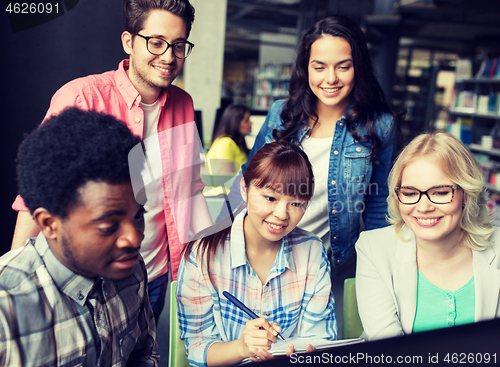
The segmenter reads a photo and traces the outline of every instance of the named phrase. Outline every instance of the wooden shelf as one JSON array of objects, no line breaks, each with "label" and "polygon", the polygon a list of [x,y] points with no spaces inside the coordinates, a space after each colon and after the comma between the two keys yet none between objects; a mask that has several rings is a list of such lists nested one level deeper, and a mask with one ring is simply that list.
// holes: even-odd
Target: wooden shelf
[{"label": "wooden shelf", "polygon": [[450,109],[449,112],[451,114],[467,116],[474,117],[483,118],[487,118],[496,120],[500,120],[500,115],[491,113],[487,114],[481,114],[473,112],[470,112],[466,110],[463,110],[455,108],[454,109]]},{"label": "wooden shelf", "polygon": [[496,193],[500,193],[500,189],[497,188],[490,185],[486,183],[485,182],[485,187],[488,191]]},{"label": "wooden shelf", "polygon": [[468,144],[469,149],[474,152],[487,154],[488,155],[500,157],[500,149],[492,148],[491,149],[487,149],[482,146],[478,144],[470,144],[469,146]]},{"label": "wooden shelf", "polygon": [[468,78],[466,79],[456,79],[456,83],[500,83],[500,78]]}]

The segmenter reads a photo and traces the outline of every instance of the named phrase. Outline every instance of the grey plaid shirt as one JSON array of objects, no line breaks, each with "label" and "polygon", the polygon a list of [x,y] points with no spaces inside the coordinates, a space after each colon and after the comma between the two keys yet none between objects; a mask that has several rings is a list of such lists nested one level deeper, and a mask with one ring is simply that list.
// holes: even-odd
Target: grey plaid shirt
[{"label": "grey plaid shirt", "polygon": [[145,266],[141,257],[133,274],[124,280],[114,281],[104,278],[91,279],[77,274],[62,265],[52,253],[44,236],[40,234],[36,239],[32,238],[24,247],[11,251],[0,258],[0,366],[157,366],[159,356],[156,352],[156,330],[153,315],[147,294],[147,280]]}]

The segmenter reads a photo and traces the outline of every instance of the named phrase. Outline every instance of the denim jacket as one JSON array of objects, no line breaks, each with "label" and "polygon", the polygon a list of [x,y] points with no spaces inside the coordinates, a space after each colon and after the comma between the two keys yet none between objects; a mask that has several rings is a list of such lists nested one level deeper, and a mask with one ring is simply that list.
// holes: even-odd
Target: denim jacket
[{"label": "denim jacket", "polygon": [[[345,124],[345,115],[337,121],[330,154],[328,180],[328,199],[331,248],[331,260],[332,266],[339,266],[349,258],[354,251],[354,246],[360,231],[360,213],[367,230],[388,226],[385,215],[387,215],[388,177],[397,149],[397,137],[393,132],[394,126],[392,116],[388,113],[383,113],[376,122],[376,130],[381,142],[381,148],[377,154],[377,159],[380,164],[373,164],[371,160],[371,150],[369,143],[363,142],[365,145],[354,139],[347,130]],[[248,157],[249,161],[260,147],[273,141],[273,129],[284,129],[280,116],[285,104],[285,101],[277,101],[271,108],[261,129],[257,136],[253,147]],[[240,177],[248,165],[248,161],[242,166],[241,170],[230,191],[229,198],[232,208],[238,207],[242,201],[239,188]],[[298,144],[310,128],[304,120],[299,130],[297,138],[293,143]],[[367,133],[366,126],[359,131],[359,136]]]}]

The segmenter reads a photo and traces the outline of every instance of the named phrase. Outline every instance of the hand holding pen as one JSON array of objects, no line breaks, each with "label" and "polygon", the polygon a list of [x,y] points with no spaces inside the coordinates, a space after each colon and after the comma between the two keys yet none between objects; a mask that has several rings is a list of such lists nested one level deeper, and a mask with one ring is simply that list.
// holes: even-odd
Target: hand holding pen
[{"label": "hand holding pen", "polygon": [[270,324],[264,317],[260,317],[250,310],[244,304],[229,293],[224,291],[223,295],[232,303],[250,316],[251,320],[248,321],[243,332],[243,341],[245,348],[251,354],[247,355],[252,361],[266,360],[274,358],[268,351],[271,347],[272,343],[276,342],[276,338],[279,337],[283,340],[285,339],[278,333],[282,330],[277,323]]},{"label": "hand holding pen", "polygon": [[[265,318],[261,318],[252,311],[247,307],[240,301],[235,297],[228,292],[223,290],[223,295],[236,306],[246,313],[254,320],[259,320],[257,325],[251,325],[249,321],[247,324],[247,329],[250,325],[250,327],[255,326],[263,328],[268,331],[269,326],[273,328],[277,333],[276,337],[278,337],[282,340],[285,341],[284,337],[278,332],[282,330],[277,323],[269,324]],[[294,346],[291,342],[287,347],[286,351],[286,355],[289,356],[294,352]],[[265,351],[263,356],[262,352],[257,355],[262,359],[267,359],[272,358],[272,355],[271,355]],[[313,352],[317,349],[313,345],[309,344],[306,347],[306,352],[309,353]],[[261,321],[264,320],[265,324]],[[281,330],[277,330],[278,327]],[[268,344],[268,349],[270,346]]]},{"label": "hand holding pen", "polygon": [[[223,295],[236,306],[246,313],[247,315],[251,317],[251,319],[257,319],[260,317],[257,315],[240,301],[235,297],[228,292],[227,291],[223,291]],[[279,337],[282,341],[286,341],[285,340],[281,334],[277,331],[276,337]]]}]

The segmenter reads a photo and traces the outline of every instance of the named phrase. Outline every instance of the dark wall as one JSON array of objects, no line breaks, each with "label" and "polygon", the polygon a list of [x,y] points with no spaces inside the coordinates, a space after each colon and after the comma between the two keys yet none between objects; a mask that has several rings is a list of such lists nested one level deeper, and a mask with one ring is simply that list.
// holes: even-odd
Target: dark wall
[{"label": "dark wall", "polygon": [[72,0],[76,5],[64,14],[44,24],[13,33],[7,13],[1,3],[0,26],[0,189],[0,255],[10,249],[17,214],[11,207],[17,193],[15,174],[15,159],[18,147],[24,135],[38,126],[47,111],[52,94],[64,84],[72,79],[90,74],[100,73],[117,68],[118,63],[127,56],[122,49],[120,37],[123,30],[123,0]]}]

